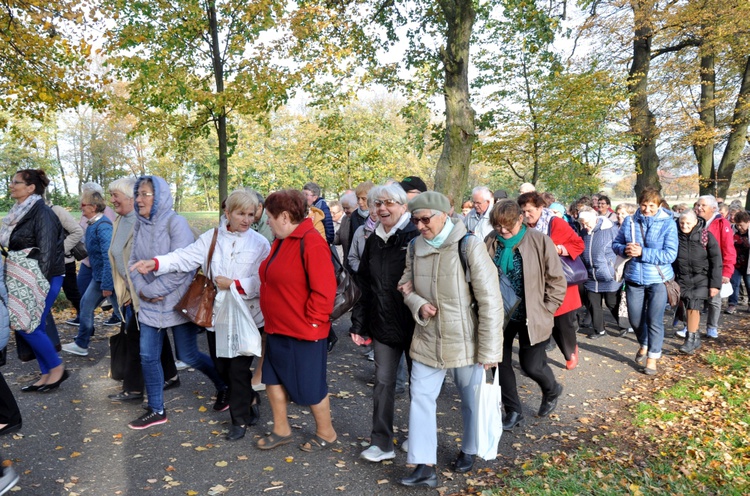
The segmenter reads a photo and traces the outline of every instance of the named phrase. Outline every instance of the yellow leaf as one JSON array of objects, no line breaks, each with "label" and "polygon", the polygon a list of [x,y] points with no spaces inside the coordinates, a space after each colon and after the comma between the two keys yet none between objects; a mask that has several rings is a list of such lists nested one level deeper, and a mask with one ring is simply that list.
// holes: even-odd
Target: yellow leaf
[{"label": "yellow leaf", "polygon": [[288,463],[292,463],[294,461],[294,457],[292,456],[287,456],[285,459],[286,462]]},{"label": "yellow leaf", "polygon": [[269,466],[263,468],[264,471],[273,471],[275,467]]},{"label": "yellow leaf", "polygon": [[71,453],[70,457],[73,458],[81,456],[81,453],[79,452],[74,452],[72,453]]},{"label": "yellow leaf", "polygon": [[187,492],[186,490],[186,495],[189,496],[197,496],[199,493],[197,491],[189,490]]},{"label": "yellow leaf", "polygon": [[202,413],[207,411],[207,408],[204,406],[200,406],[198,410],[198,411]]},{"label": "yellow leaf", "polygon": [[215,466],[220,467],[225,467],[229,464],[225,461],[219,461],[215,463]]}]

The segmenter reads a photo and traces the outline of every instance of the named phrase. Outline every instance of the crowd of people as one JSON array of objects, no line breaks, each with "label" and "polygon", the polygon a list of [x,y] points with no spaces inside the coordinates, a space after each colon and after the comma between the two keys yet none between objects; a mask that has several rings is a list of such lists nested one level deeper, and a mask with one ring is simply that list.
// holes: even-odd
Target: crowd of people
[{"label": "crowd of people", "polygon": [[[161,177],[121,178],[108,185],[110,209],[101,186],[91,183],[80,194],[81,223],[43,198],[49,181],[42,170],[19,170],[9,185],[15,204],[0,225],[0,243],[9,262],[22,263],[34,276],[24,293],[39,311],[19,325],[7,294],[19,292],[16,283],[6,289],[8,268],[0,286],[0,345],[15,330],[17,347],[39,363],[40,378],[20,388],[23,393],[50,393],[71,377],[57,351],[86,357],[95,327],[95,310],[105,301],[114,308],[108,324],[120,324],[127,338],[122,387],[109,401],[142,403],[146,411],[127,426],[140,430],[168,422],[163,392],[181,384],[169,336],[170,329],[177,359],[205,374],[215,389],[214,411],[228,411],[232,423],[224,438],[237,442],[260,420],[263,390],[273,418],[273,429],[256,442],[257,449],[269,450],[294,441],[286,412],[288,401],[311,407],[316,429],[299,448],[312,453],[337,444],[327,385],[327,357],[336,341],[330,317],[337,302],[336,257],[362,293],[351,312],[350,338],[358,346],[365,347],[375,365],[370,444],[359,457],[374,463],[395,458],[394,399],[409,384],[409,438],[400,442],[414,471],[400,481],[404,486],[437,486],[437,400],[447,373],[459,392],[463,425],[461,448],[451,468],[460,473],[471,471],[477,452],[476,387],[490,374],[497,374],[502,390],[502,429],[513,430],[525,421],[512,362],[516,337],[520,368],[542,389],[537,416],[546,417],[556,410],[563,388],[548,363],[548,353],[559,347],[568,371],[578,367],[580,328],[590,328],[591,340],[607,335],[603,305],[611,312],[614,336],[636,333],[635,363],[644,374],[654,375],[663,352],[665,311],[674,310],[674,325],[683,321],[681,353],[695,353],[703,338],[718,338],[723,296],[729,296],[725,313],[736,313],[743,283],[747,294],[750,212],[702,195],[692,209],[680,204],[671,210],[657,190],[646,188],[634,204],[624,203],[613,209],[609,197],[600,194],[578,198],[567,207],[525,182],[515,198],[479,185],[457,213],[452,199],[432,190],[416,175],[376,185],[367,180],[328,204],[317,184],[272,193],[266,198],[252,189],[237,189],[224,201],[219,225],[204,233],[194,233],[185,218],[174,212],[169,184]],[[200,270],[216,288],[211,325],[201,327],[176,308]],[[77,337],[62,346],[50,310],[61,288],[76,310]],[[0,374],[0,435],[22,428],[21,413],[10,389]],[[232,345],[252,333],[260,345],[251,353]],[[504,309],[501,279],[508,282],[517,303]],[[222,311],[238,301],[238,317],[228,320]],[[200,352],[198,338],[206,330],[208,354]],[[78,265],[73,251],[85,245],[86,258]],[[707,311],[705,334],[700,331],[700,315]]]}]

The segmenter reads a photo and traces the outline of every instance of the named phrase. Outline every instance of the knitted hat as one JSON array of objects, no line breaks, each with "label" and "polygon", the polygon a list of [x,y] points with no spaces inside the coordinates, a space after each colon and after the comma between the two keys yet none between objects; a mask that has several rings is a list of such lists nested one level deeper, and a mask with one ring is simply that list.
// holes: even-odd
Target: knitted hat
[{"label": "knitted hat", "polygon": [[561,204],[557,202],[554,202],[548,207],[552,210],[560,213],[564,215],[566,211],[565,207]]},{"label": "knitted hat", "polygon": [[436,210],[446,213],[450,211],[451,207],[448,198],[444,195],[438,192],[432,191],[428,191],[423,193],[422,193],[411,200],[408,204],[408,208],[409,212],[413,212],[417,210],[425,209]]},{"label": "knitted hat", "polygon": [[404,190],[406,192],[417,190],[423,193],[427,191],[427,187],[423,180],[417,176],[408,176],[402,180],[399,184]]}]

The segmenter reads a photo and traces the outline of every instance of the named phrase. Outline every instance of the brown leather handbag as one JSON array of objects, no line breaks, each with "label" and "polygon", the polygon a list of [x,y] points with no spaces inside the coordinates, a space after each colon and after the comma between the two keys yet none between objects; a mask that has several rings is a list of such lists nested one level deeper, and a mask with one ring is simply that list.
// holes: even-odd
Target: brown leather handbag
[{"label": "brown leather handbag", "polygon": [[218,228],[215,228],[206,263],[206,275],[197,272],[186,292],[174,308],[195,324],[202,327],[211,327],[213,323],[213,308],[217,290],[211,278],[211,263],[218,235]]}]

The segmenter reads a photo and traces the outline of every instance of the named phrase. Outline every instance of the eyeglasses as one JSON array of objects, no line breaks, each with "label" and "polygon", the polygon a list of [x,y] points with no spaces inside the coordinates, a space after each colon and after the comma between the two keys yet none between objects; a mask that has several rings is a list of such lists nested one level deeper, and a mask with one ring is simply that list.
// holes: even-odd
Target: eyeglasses
[{"label": "eyeglasses", "polygon": [[85,204],[84,203],[80,204],[80,207],[83,208],[88,206],[92,206],[92,204]]},{"label": "eyeglasses", "polygon": [[438,214],[433,214],[429,216],[417,217],[412,217],[411,220],[415,225],[418,225],[420,221],[425,226],[429,225],[431,218],[437,215]]},{"label": "eyeglasses", "polygon": [[395,205],[402,205],[402,203],[397,201],[393,199],[389,199],[381,200],[377,199],[379,200],[374,200],[373,204],[374,203],[375,207],[379,207],[385,204],[387,208]]},{"label": "eyeglasses", "polygon": [[135,198],[142,197],[153,197],[154,195],[154,193],[147,192],[139,193],[141,192],[136,192],[134,196]]}]

